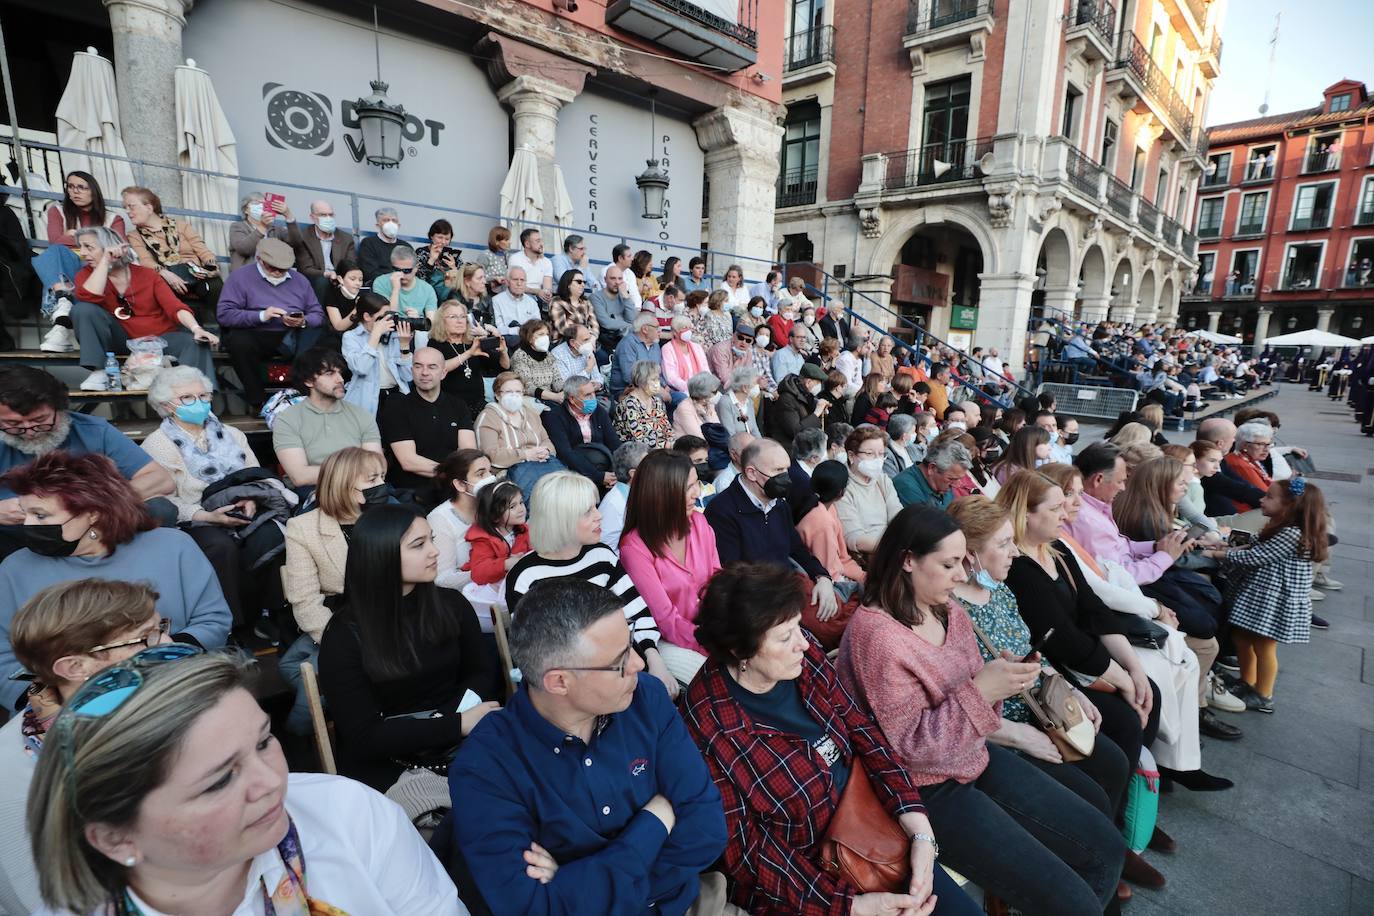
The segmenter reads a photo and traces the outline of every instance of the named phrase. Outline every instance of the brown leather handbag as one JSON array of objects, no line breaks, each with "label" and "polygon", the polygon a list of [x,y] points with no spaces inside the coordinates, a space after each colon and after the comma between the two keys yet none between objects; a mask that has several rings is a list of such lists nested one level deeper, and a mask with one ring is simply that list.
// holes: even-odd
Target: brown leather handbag
[{"label": "brown leather handbag", "polygon": [[911,881],[910,839],[877,797],[861,759],[857,755],[852,758],[850,774],[844,792],[820,844],[820,863],[823,870],[863,893],[878,892],[907,893]]}]

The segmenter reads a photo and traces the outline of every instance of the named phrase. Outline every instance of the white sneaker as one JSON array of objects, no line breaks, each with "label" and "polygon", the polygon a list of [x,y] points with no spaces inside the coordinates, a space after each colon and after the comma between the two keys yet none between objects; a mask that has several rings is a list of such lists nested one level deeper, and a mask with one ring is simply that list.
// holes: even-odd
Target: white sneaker
[{"label": "white sneaker", "polygon": [[75,349],[75,346],[71,329],[55,324],[47,333],[40,345],[40,350],[44,352],[69,352]]},{"label": "white sneaker", "polygon": [[1312,602],[1316,602],[1325,600],[1326,596],[1323,592],[1313,589],[1310,593],[1310,599]]},{"label": "white sneaker", "polygon": [[1244,712],[1246,707],[1244,702],[1229,692],[1221,681],[1213,673],[1209,673],[1205,694],[1208,707],[1228,712],[1237,713]]},{"label": "white sneaker", "polygon": [[1314,576],[1314,585],[1318,588],[1333,591],[1338,591],[1343,589],[1343,583],[1331,578],[1324,572],[1317,572]]},{"label": "white sneaker", "polygon": [[51,320],[54,325],[59,325],[66,328],[72,328],[72,323],[69,316],[72,309],[72,301],[64,297],[58,299],[51,316]]},{"label": "white sneaker", "polygon": [[84,391],[103,391],[107,390],[107,378],[104,369],[98,369],[92,371],[88,377],[81,383],[80,389]]}]

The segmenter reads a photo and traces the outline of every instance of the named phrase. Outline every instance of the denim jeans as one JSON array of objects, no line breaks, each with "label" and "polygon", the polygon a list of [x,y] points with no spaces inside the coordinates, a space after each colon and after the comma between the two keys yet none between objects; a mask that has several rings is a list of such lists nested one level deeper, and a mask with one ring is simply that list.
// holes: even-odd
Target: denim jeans
[{"label": "denim jeans", "polygon": [[308,701],[303,684],[301,669],[302,662],[310,662],[318,672],[319,658],[319,645],[307,634],[302,633],[285,651],[280,657],[278,664],[278,670],[283,680],[293,688],[294,701],[286,720],[286,728],[290,733],[298,735],[308,735],[311,731],[311,725]]},{"label": "denim jeans", "polygon": [[75,253],[64,244],[52,244],[42,253],[34,257],[31,262],[33,269],[42,282],[45,293],[64,276],[69,283],[74,284],[76,273],[81,269],[81,261]]},{"label": "denim jeans", "polygon": [[942,860],[981,887],[1026,914],[1057,914],[1061,916],[1099,916],[1114,900],[1126,849],[1122,836],[1106,814],[1011,751],[989,743],[989,763],[978,779],[965,785],[951,779],[920,789],[940,846]]},{"label": "denim jeans", "polygon": [[551,473],[568,469],[558,458],[550,457],[545,462],[523,461],[508,468],[506,473],[507,479],[519,486],[527,506],[530,502],[532,492],[538,480]]}]

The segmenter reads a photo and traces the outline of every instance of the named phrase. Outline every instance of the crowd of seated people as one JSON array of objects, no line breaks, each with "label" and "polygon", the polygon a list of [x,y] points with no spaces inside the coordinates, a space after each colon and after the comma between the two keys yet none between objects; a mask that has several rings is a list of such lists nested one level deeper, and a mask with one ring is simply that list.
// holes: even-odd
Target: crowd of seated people
[{"label": "crowd of seated people", "polygon": [[[1114,913],[1135,888],[1165,883],[1157,857],[1178,847],[1144,801],[1164,781],[1192,791],[1224,791],[1232,782],[1204,770],[1199,735],[1237,741],[1236,712],[1275,712],[1276,644],[1306,641],[1320,592],[1341,587],[1327,571],[1328,522],[1320,491],[1300,474],[1305,451],[1274,449],[1274,415],[1205,423],[1191,447],[1158,442],[1188,360],[1228,358],[1161,329],[1103,327],[1077,359],[1115,353],[1123,338],[1149,362],[1147,406],[1100,442],[1086,443],[1049,397],[1013,408],[1002,398],[1012,371],[992,349],[976,361],[941,346],[898,344],[776,270],[756,285],[734,264],[714,283],[701,257],[653,269],[652,255],[616,245],[603,271],[578,235],[549,259],[537,230],[493,230],[483,250],[463,251],[442,219],[413,247],[388,207],[359,238],[339,228],[329,201],[312,201],[304,224],[277,198],[249,194],[230,236],[228,269],[144,187],[124,190],[125,217],[106,211],[93,178],[74,172],[50,226],[62,242],[43,263],[45,285],[74,329],[82,366],[145,331],[166,337],[177,365],[157,373],[146,396],[161,423],[140,448],[107,421],[69,410],[66,388],[46,371],[0,368],[0,688],[10,718],[0,815],[28,837],[0,868],[0,908],[177,912],[177,873],[224,904],[370,913],[972,913],[971,889],[1023,913]],[[313,729],[303,665],[314,666],[341,777],[290,774],[236,654],[267,639],[287,688],[276,724],[296,744]],[[221,389],[210,354],[221,338],[250,409],[269,402],[262,363],[290,359],[292,393],[269,405],[270,449],[254,444],[213,409]],[[857,876],[834,862],[831,838],[863,803],[900,846],[893,877]],[[1069,747],[1036,716],[1052,682],[1078,711],[1089,747]],[[219,846],[211,858],[181,839],[194,827]],[[224,800],[172,803],[214,785]],[[50,729],[62,753],[41,753]]]}]

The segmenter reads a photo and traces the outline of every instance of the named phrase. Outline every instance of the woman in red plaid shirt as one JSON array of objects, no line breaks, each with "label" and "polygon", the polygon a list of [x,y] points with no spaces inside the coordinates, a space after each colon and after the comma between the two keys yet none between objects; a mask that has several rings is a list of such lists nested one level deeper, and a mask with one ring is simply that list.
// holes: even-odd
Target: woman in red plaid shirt
[{"label": "woman in red plaid shirt", "polygon": [[[752,914],[787,916],[927,916],[970,916],[981,912],[936,863],[936,843],[917,790],[890,753],[881,731],[841,686],[823,651],[800,628],[801,610],[809,599],[795,576],[780,575],[772,565],[735,563],[714,576],[703,595],[696,620],[696,638],[710,657],[686,692],[684,717],[722,795],[729,839],[721,863],[731,886],[731,901]],[[836,810],[853,767],[864,766],[880,799],[912,839],[912,880],[907,893],[863,893],[821,870],[818,845]]]}]

